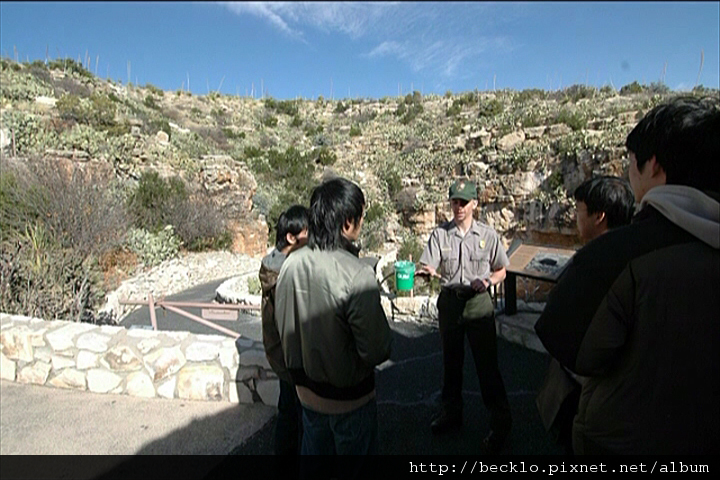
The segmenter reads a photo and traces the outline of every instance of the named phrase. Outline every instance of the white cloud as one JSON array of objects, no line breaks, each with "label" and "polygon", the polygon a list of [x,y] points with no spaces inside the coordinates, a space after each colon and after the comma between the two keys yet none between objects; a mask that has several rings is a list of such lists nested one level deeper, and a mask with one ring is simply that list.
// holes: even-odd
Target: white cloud
[{"label": "white cloud", "polygon": [[234,13],[239,15],[248,14],[262,18],[268,21],[283,32],[291,36],[297,37],[301,37],[301,32],[292,29],[288,24],[276,11],[272,2],[217,2],[224,6]]},{"label": "white cloud", "polygon": [[510,40],[503,36],[488,36],[487,30],[497,30],[499,25],[525,11],[516,4],[503,4],[451,2],[230,2],[219,2],[231,11],[239,15],[250,14],[264,19],[284,33],[296,39],[304,39],[306,30],[313,29],[330,34],[339,33],[355,40],[364,39],[377,45],[362,56],[366,58],[393,57],[406,64],[415,72],[426,72],[446,78],[457,76],[472,62],[478,63],[483,54],[506,52],[512,49]]},{"label": "white cloud", "polygon": [[249,14],[265,19],[280,30],[285,33],[298,38],[303,36],[303,28],[311,27],[326,32],[339,32],[354,38],[362,37],[386,16],[386,12],[397,6],[398,2],[382,2],[378,3],[370,2],[217,2],[238,15]]}]

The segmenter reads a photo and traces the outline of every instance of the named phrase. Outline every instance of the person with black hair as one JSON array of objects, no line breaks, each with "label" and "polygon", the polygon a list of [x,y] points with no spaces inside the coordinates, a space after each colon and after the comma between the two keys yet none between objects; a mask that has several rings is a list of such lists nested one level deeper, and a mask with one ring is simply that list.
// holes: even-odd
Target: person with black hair
[{"label": "person with black hair", "polygon": [[[361,188],[344,178],[335,178],[319,185],[312,193],[309,212],[308,246],[290,256],[283,265],[278,279],[275,317],[280,334],[284,358],[302,406],[303,432],[301,455],[357,455],[378,454],[378,431],[374,367],[389,358],[391,346],[391,331],[384,311],[381,305],[379,284],[371,266],[358,258],[359,248],[355,245],[363,225],[365,198]],[[359,459],[356,466],[360,468],[365,462]]]},{"label": "person with black hair", "polygon": [[720,103],[719,98],[699,98],[679,96],[650,110],[628,135],[626,143],[630,161],[629,180],[640,209],[629,226],[615,229],[593,240],[575,254],[551,295],[534,329],[551,356],[577,374],[586,376],[573,426],[573,448],[577,454],[717,454],[720,446],[720,357],[718,350],[720,335],[720,296],[716,295],[720,277]]},{"label": "person with black hair", "polygon": [[576,188],[573,195],[576,202],[576,219],[579,235],[584,242],[588,242],[611,229],[629,224],[634,212],[634,194],[627,180],[612,176],[598,176],[587,180]]},{"label": "person with black hair", "polygon": [[275,248],[262,259],[259,272],[262,294],[261,310],[263,343],[269,364],[278,377],[280,386],[277,416],[274,435],[274,451],[276,455],[296,455],[300,453],[300,440],[302,436],[302,426],[299,401],[283,358],[280,337],[274,317],[276,283],[280,269],[289,254],[307,243],[308,225],[308,209],[301,205],[293,205],[279,216],[276,226],[276,237]]},{"label": "person with black hair", "polygon": [[[629,183],[622,178],[611,176],[598,176],[586,180],[575,189],[573,196],[576,201],[576,218],[579,235],[584,242],[589,242],[612,229],[630,224],[634,209],[634,195]],[[572,440],[572,426],[574,417],[577,412],[583,378],[570,372],[555,359],[551,359],[546,377],[536,399],[536,403],[545,428],[568,455],[573,455]]]}]

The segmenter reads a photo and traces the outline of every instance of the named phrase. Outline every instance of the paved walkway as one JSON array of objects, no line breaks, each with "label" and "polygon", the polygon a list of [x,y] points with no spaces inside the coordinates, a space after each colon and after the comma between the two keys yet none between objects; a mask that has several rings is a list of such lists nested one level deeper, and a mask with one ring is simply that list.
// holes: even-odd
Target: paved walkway
[{"label": "paved walkway", "polygon": [[[199,402],[179,400],[147,399],[125,395],[101,394],[0,381],[0,455],[226,455],[271,421],[276,409],[261,404],[243,405],[220,402]],[[43,462],[39,467],[45,475],[32,475],[33,461],[27,464],[26,478],[92,478],[121,464],[123,458],[102,457],[92,464],[85,462],[79,465],[67,461],[59,462],[58,468],[46,473],[47,464]],[[198,474],[209,471],[222,457],[198,465]],[[84,471],[75,471],[76,466]]]}]

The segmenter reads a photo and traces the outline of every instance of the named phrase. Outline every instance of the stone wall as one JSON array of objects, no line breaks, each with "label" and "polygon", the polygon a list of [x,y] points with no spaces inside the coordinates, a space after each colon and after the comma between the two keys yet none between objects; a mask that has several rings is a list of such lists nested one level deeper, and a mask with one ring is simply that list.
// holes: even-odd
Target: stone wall
[{"label": "stone wall", "polygon": [[125,394],[142,397],[158,397],[251,404],[257,402],[276,406],[279,392],[279,382],[268,363],[261,343],[242,337],[236,341],[229,337],[220,335],[197,335],[186,332],[170,332],[97,325],[64,321],[49,321],[17,315],[0,314],[0,378],[18,382],[103,393]]}]

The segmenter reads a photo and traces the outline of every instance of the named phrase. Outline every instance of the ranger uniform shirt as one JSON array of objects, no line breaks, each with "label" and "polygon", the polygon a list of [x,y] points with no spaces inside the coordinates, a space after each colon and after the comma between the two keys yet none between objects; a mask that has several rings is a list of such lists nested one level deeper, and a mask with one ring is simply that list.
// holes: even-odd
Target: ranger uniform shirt
[{"label": "ranger uniform shirt", "polygon": [[498,235],[492,227],[473,221],[467,233],[463,236],[454,221],[447,222],[437,227],[431,234],[427,244],[420,259],[420,263],[430,266],[436,269],[441,276],[440,282],[443,287],[457,287],[464,286],[469,287],[471,282],[476,278],[485,279],[489,277],[492,272],[508,266],[510,262]]}]

